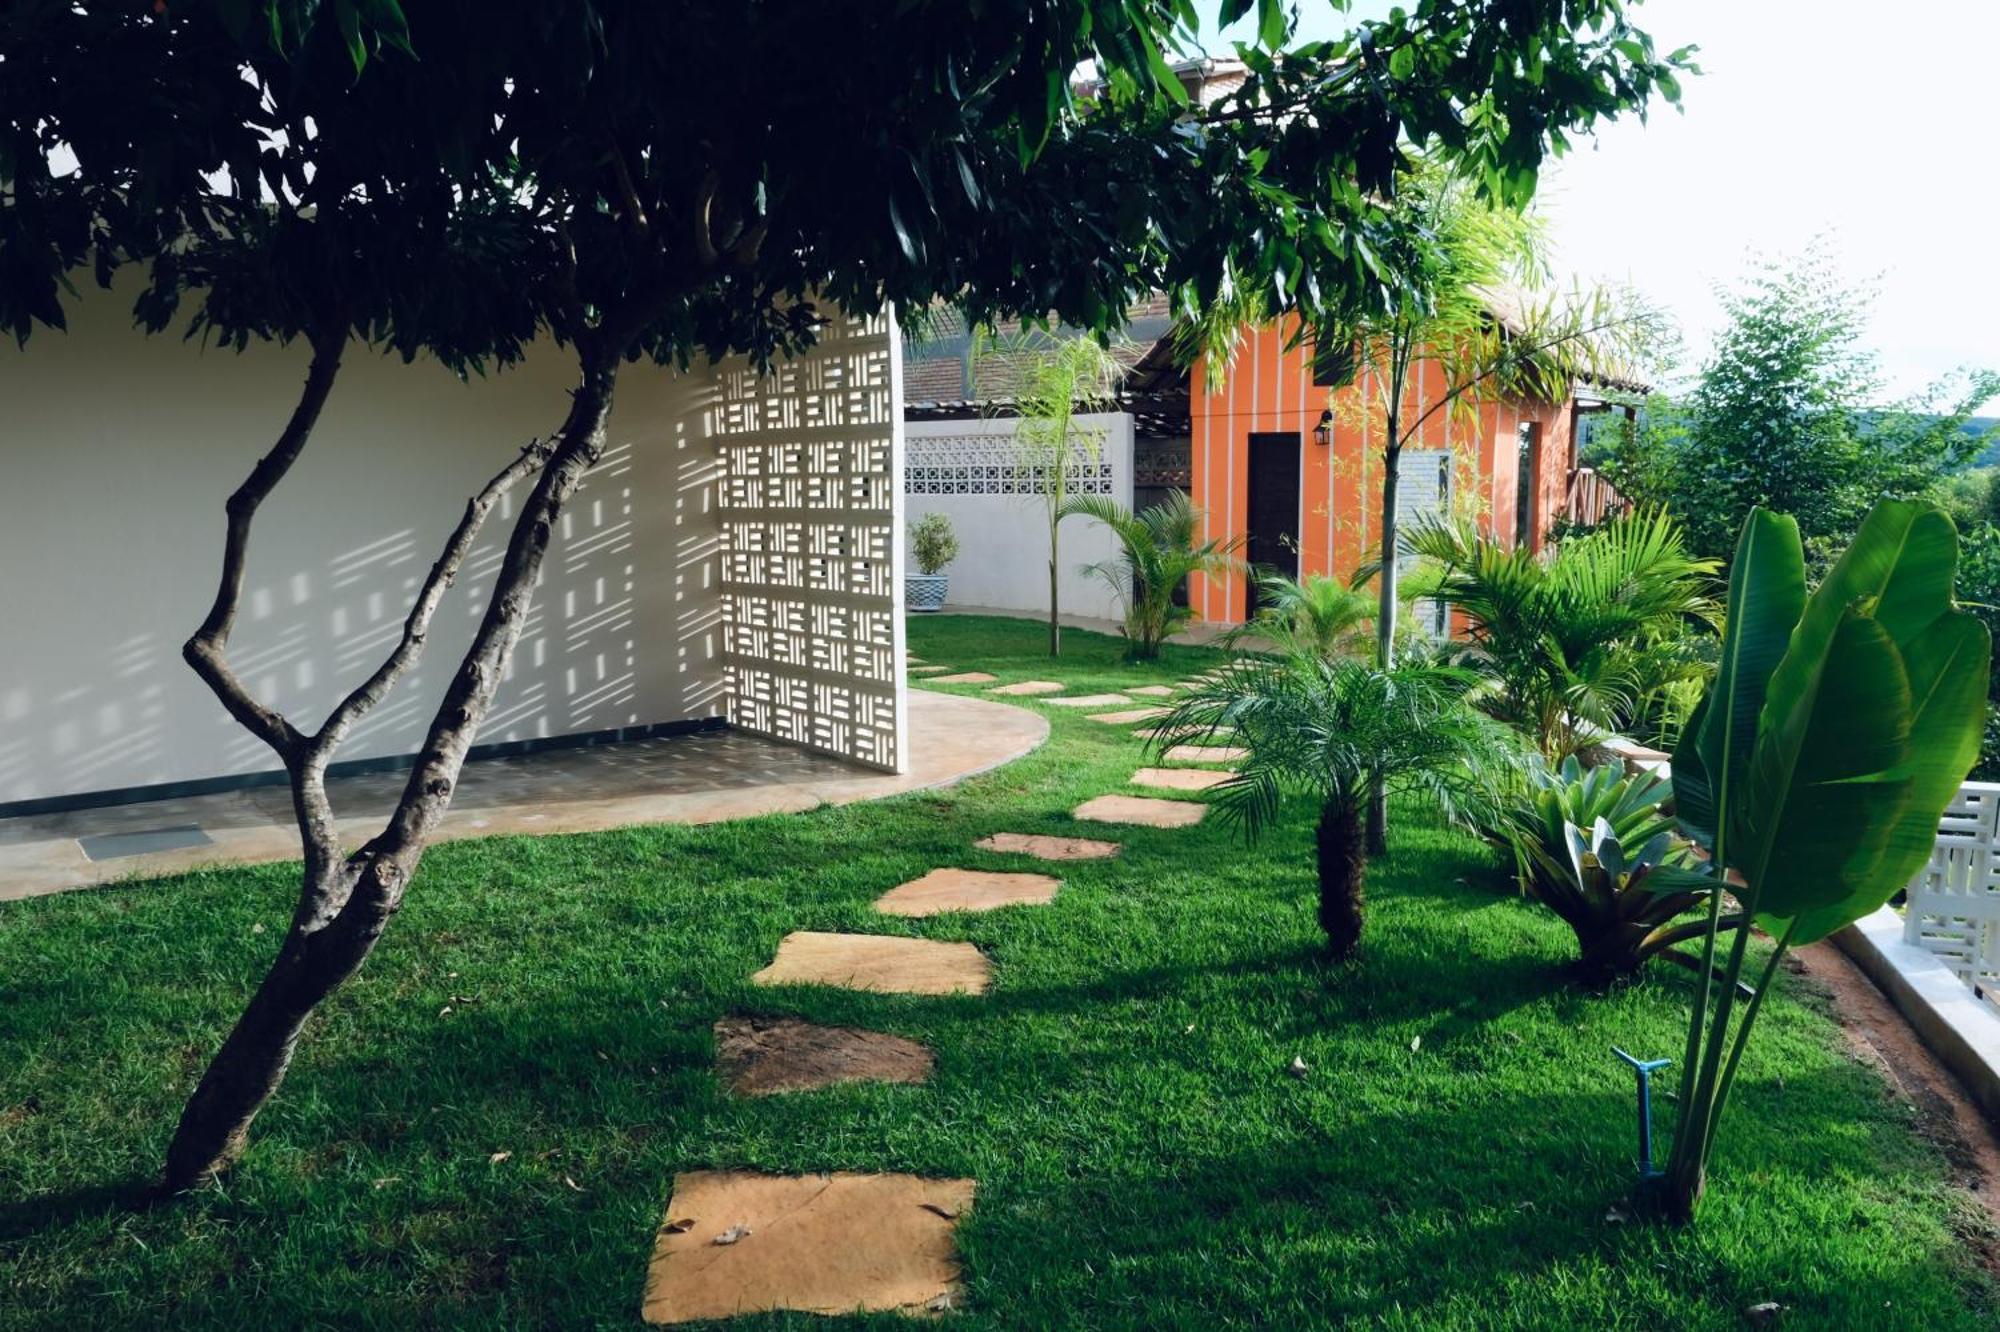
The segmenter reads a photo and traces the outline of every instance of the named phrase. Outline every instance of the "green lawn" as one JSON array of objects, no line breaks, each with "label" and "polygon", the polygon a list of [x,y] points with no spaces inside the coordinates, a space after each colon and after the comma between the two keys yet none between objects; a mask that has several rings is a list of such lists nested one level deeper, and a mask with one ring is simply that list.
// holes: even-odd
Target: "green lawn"
[{"label": "green lawn", "polygon": [[[153,1169],[192,1081],[279,939],[293,890],[286,866],[208,874],[0,906],[0,1326],[635,1326],[646,1261],[675,1171],[705,1167],[898,1170],[977,1178],[980,1200],[961,1226],[969,1301],[953,1326],[1037,1329],[1275,1327],[1739,1328],[1746,1305],[1775,1299],[1800,1328],[1994,1328],[1996,1294],[1965,1257],[1972,1215],[1904,1104],[1844,1052],[1839,1032],[1793,976],[1767,1007],[1726,1125],[1701,1225],[1686,1231],[1607,1219],[1632,1177],[1632,1079],[1608,1048],[1678,1054],[1687,975],[1671,968],[1608,998],[1566,988],[1564,928],[1506,893],[1494,854],[1405,810],[1373,875],[1364,958],[1345,969],[1316,961],[1304,809],[1252,852],[1223,827],[1119,832],[1121,859],[1067,866],[1053,906],[910,922],[873,915],[873,896],[936,865],[1035,868],[968,845],[998,830],[1107,835],[1066,816],[1083,797],[1121,790],[1143,751],[1126,732],[1053,708],[1053,740],[1038,753],[957,789],[878,804],[702,828],[455,843],[432,851],[402,913],[362,975],[329,1003],[227,1189],[145,1212],[122,1208],[120,1190]],[[895,1030],[934,1044],[939,1067],[927,1087],[852,1087],[745,1102],[720,1095],[709,1069],[712,1022],[738,1008]],[[998,964],[991,996],[950,1000],[753,989],[747,979],[795,928],[848,929],[976,941]],[[930,662],[1090,687],[1172,680],[1217,658],[1177,648],[1157,667],[1122,664],[1115,641],[1074,631],[1054,666],[1032,621],[918,619],[910,646]],[[730,1327],[825,1327],[803,1316],[736,1320]]]}]

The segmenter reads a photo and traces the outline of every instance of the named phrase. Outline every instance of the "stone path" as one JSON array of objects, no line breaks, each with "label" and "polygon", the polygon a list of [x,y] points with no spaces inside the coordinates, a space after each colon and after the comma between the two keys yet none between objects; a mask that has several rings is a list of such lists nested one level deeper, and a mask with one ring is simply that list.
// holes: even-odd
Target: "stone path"
[{"label": "stone path", "polygon": [[1233,763],[1248,757],[1248,750],[1238,746],[1205,746],[1190,744],[1170,746],[1163,755],[1167,761],[1193,763]]},{"label": "stone path", "polygon": [[1054,862],[1102,859],[1117,856],[1122,848],[1118,843],[1081,838],[1002,832],[975,841],[975,847],[997,852],[1023,854]]},{"label": "stone path", "polygon": [[1188,792],[1205,790],[1229,781],[1234,776],[1233,772],[1194,768],[1164,768],[1144,767],[1136,771],[1130,781],[1135,785]]},{"label": "stone path", "polygon": [[1031,696],[1062,692],[1067,687],[1060,682],[1031,680],[998,687],[986,692],[1000,696]]},{"label": "stone path", "polygon": [[1145,707],[1109,713],[1089,715],[1089,720],[1110,725],[1128,725],[1165,715],[1168,710],[1158,707]]},{"label": "stone path", "polygon": [[730,1016],[715,1023],[718,1074],[727,1087],[736,1094],[754,1096],[821,1088],[847,1082],[870,1081],[912,1084],[927,1081],[935,1060],[930,1048],[902,1037],[849,1027],[821,1026],[786,1017]]},{"label": "stone path", "polygon": [[846,1173],[785,1177],[742,1171],[700,1171],[678,1175],[648,1271],[642,1313],[647,1323],[667,1324],[783,1309],[829,1314],[875,1311],[937,1312],[952,1307],[959,1291],[954,1227],[973,1204],[976,1183],[966,1179],[925,1179],[911,1175]]},{"label": "stone path", "polygon": [[1199,823],[1206,814],[1207,805],[1195,802],[1119,795],[1102,795],[1087,801],[1072,810],[1073,817],[1086,821],[1128,824],[1157,828],[1181,828]]},{"label": "stone path", "polygon": [[[668,1324],[777,1309],[829,1314],[883,1311],[923,1314],[951,1309],[960,1297],[955,1224],[973,1203],[976,1181],[887,1174],[768,1175],[750,1171],[701,1171],[677,1175],[648,1271],[642,1313],[647,1323]],[[816,1090],[851,1082],[922,1083],[935,1067],[934,1051],[905,1037],[853,1027],[822,1026],[791,1017],[732,1015],[715,1024],[717,1075],[730,1091],[747,1097]],[[750,977],[757,986],[824,985],[875,993],[984,995],[993,983],[993,962],[971,943],[857,933],[795,931],[783,937],[770,964]],[[1051,874],[940,867],[885,891],[872,905],[884,915],[911,917],[1049,904],[1062,886]],[[1200,802],[1105,794],[1073,809],[1076,819],[1175,829],[1200,823],[1208,808]],[[1112,858],[1122,853],[1118,842],[1002,831],[976,840],[977,849],[1058,863]],[[1120,692],[1068,697],[1061,682],[1029,680],[987,690],[998,696],[1036,697],[1053,706],[1095,708],[1172,695],[1169,685],[1143,685]],[[1142,766],[1130,779],[1135,785],[1195,793],[1229,780],[1229,771]],[[909,663],[905,669],[946,684],[993,684],[997,677],[984,672]],[[1169,760],[1223,763],[1243,756],[1240,748],[1181,745],[1167,751]],[[1128,725],[1164,715],[1159,705],[1091,715],[1106,725]]]},{"label": "stone path", "polygon": [[1041,874],[940,868],[890,890],[874,902],[875,909],[886,914],[907,917],[924,917],[951,911],[987,911],[1015,905],[1043,905],[1053,900],[1060,885],[1057,879]]},{"label": "stone path", "polygon": [[991,963],[974,944],[899,937],[795,930],[782,939],[773,962],[750,977],[757,985],[820,984],[874,992],[937,995],[962,993],[983,994],[991,984]]}]

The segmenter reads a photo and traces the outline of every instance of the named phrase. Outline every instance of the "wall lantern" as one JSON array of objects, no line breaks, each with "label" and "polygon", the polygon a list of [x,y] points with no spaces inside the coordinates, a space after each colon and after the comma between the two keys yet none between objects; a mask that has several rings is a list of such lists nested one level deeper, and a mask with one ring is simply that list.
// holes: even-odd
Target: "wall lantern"
[{"label": "wall lantern", "polygon": [[1324,409],[1312,433],[1315,443],[1323,448],[1330,445],[1333,432],[1333,417],[1330,409]]}]

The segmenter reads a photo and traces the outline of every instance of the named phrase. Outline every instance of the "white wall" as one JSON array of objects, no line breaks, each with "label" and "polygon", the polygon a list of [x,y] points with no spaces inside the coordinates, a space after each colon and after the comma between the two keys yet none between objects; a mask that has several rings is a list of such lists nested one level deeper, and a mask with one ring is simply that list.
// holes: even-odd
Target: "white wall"
[{"label": "white wall", "polygon": [[[1014,462],[1013,419],[912,422],[906,424],[907,452],[904,473],[905,510],[910,524],[932,511],[949,517],[960,542],[960,554],[950,566],[948,604],[1046,612],[1048,607],[1046,502],[1038,495],[1010,493],[1021,488]],[[1080,516],[1063,520],[1058,591],[1064,613],[1114,618],[1122,616],[1117,596],[1102,579],[1080,572],[1082,565],[1118,557],[1119,545],[1104,525]],[[1077,417],[1078,428],[1096,431],[1101,441],[1100,461],[1106,470],[1096,487],[1128,509],[1133,499],[1133,423],[1130,414],[1106,413]]]},{"label": "white wall", "polygon": [[[306,349],[254,346],[242,356],[132,331],[127,297],[87,289],[66,333],[38,331],[24,351],[0,346],[0,803],[273,769],[274,757],[230,719],[178,656],[215,592],[225,500],[284,423],[305,372]],[[463,385],[442,369],[352,350],[312,443],[257,518],[245,596],[229,656],[259,696],[311,726],[392,647],[411,596],[470,495],[532,435],[560,423],[572,374],[552,345],[518,368]],[[688,383],[668,371],[631,365],[622,372],[608,455],[567,509],[510,676],[478,740],[482,744],[718,715],[722,709],[715,454]],[[434,624],[427,656],[341,750],[342,759],[411,753],[478,619],[514,510],[498,508]]]}]

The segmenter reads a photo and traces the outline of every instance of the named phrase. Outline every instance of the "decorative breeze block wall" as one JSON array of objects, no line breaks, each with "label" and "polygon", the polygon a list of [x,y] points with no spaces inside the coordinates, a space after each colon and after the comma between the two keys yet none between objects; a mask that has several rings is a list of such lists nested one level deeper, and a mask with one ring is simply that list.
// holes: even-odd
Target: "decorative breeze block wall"
[{"label": "decorative breeze block wall", "polygon": [[864,320],[835,317],[812,352],[761,375],[745,362],[717,368],[710,434],[722,461],[718,500],[722,532],[722,592],[727,718],[734,725],[889,771],[902,771],[907,755],[903,674],[900,339],[890,315]]},{"label": "decorative breeze block wall", "polygon": [[1944,811],[1934,849],[1927,865],[1909,885],[1905,916],[1905,940],[1928,949],[1989,1001],[2000,1005],[2000,783],[1966,782]]}]

